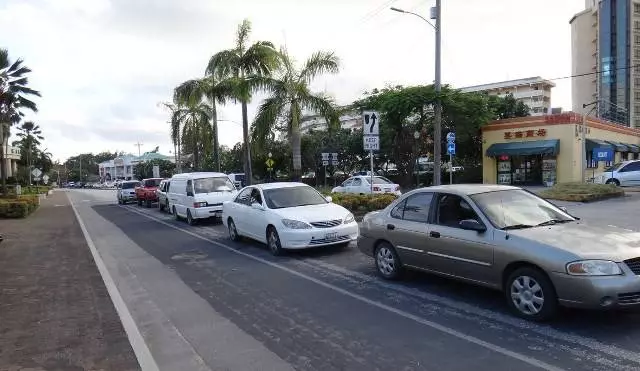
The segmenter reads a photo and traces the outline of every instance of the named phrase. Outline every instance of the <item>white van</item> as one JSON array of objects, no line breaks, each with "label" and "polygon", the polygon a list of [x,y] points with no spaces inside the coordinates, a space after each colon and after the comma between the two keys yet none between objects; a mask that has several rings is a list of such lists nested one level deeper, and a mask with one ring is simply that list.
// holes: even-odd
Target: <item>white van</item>
[{"label": "white van", "polygon": [[177,220],[185,218],[190,225],[193,225],[197,219],[204,219],[214,217],[221,217],[222,211],[222,205],[224,201],[230,201],[234,199],[238,191],[233,183],[226,174],[213,172],[195,172],[174,175],[171,179],[168,193],[168,197],[171,207],[171,211]]}]

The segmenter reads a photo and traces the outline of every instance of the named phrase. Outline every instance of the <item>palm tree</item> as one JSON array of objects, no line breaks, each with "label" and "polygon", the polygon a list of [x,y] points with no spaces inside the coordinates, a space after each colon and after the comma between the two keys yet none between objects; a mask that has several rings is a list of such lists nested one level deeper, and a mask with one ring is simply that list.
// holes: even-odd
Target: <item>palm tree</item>
[{"label": "palm tree", "polygon": [[170,122],[171,122],[172,140],[178,143],[179,151],[182,151],[181,147],[191,152],[193,157],[193,167],[200,170],[201,164],[201,159],[200,154],[207,154],[211,148],[212,127],[208,125],[211,108],[207,103],[199,103],[188,105],[174,105]]},{"label": "palm tree", "polygon": [[174,101],[183,105],[196,105],[200,103],[205,99],[211,109],[210,115],[213,140],[213,159],[215,169],[219,172],[221,171],[218,124],[216,104],[225,104],[227,98],[231,96],[233,92],[228,82],[218,83],[214,75],[210,74],[204,78],[188,80],[177,87],[174,91]]},{"label": "palm tree", "polygon": [[170,119],[168,123],[170,124],[170,135],[172,143],[174,146],[174,153],[176,164],[176,169],[178,173],[181,173],[181,159],[180,136],[180,128],[181,122],[177,119],[179,118],[175,113],[178,109],[177,105],[172,103],[162,102],[160,104],[170,111]]},{"label": "palm tree", "polygon": [[252,182],[251,155],[249,141],[249,127],[247,105],[251,100],[252,94],[261,87],[261,77],[270,76],[272,71],[279,67],[279,54],[272,43],[267,41],[258,41],[248,47],[248,41],[252,23],[245,19],[238,27],[235,47],[230,49],[219,52],[212,56],[206,70],[207,74],[214,76],[224,84],[228,86],[232,93],[227,97],[236,102],[240,102],[242,106],[245,178],[249,186]]},{"label": "palm tree", "polygon": [[28,170],[29,174],[29,178],[31,178],[30,174],[32,165],[32,155],[34,154],[38,155],[38,146],[40,146],[41,142],[44,138],[40,129],[39,125],[38,125],[31,121],[27,121],[18,127],[19,132],[17,135],[21,140],[22,144],[22,149],[25,153],[26,157],[26,163]]},{"label": "palm tree", "polygon": [[7,172],[6,165],[4,158],[11,125],[18,122],[24,114],[21,110],[26,109],[37,113],[37,107],[35,103],[27,98],[27,96],[40,96],[39,92],[29,88],[27,74],[32,71],[22,64],[22,59],[18,59],[11,64],[9,57],[8,50],[4,49],[0,49],[0,145],[2,148],[0,151],[0,175],[2,188],[0,190],[4,193],[6,186],[6,176]]},{"label": "palm tree", "polygon": [[336,120],[336,112],[333,106],[331,99],[321,94],[311,92],[309,86],[313,79],[324,73],[337,73],[339,69],[339,59],[333,52],[316,52],[309,58],[301,68],[296,68],[292,59],[285,49],[280,52],[282,60],[282,67],[277,76],[273,78],[263,79],[262,83],[269,96],[259,108],[252,129],[252,136],[257,145],[264,146],[265,142],[276,131],[284,131],[291,142],[294,177],[299,178],[301,174],[301,138],[300,125],[303,111],[308,110],[314,111],[326,117],[329,124],[334,124]]}]

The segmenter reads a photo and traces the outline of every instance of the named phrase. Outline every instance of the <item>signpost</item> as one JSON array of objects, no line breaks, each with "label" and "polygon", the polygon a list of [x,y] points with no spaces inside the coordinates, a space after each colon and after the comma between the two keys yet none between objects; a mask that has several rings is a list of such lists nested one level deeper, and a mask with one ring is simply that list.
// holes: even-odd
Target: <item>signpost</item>
[{"label": "signpost", "polygon": [[266,167],[267,165],[267,170],[269,173],[270,181],[273,181],[273,175],[272,173],[275,162],[271,157],[272,157],[272,153],[270,151],[268,154],[268,158],[265,162]]},{"label": "signpost", "polygon": [[[40,169],[36,168],[34,168],[30,173],[31,176],[32,174],[35,179],[37,182],[42,174],[42,171]],[[31,178],[29,182],[31,186]]]},{"label": "signpost", "polygon": [[453,156],[455,155],[456,149],[455,141],[456,137],[454,132],[450,132],[446,134],[447,144],[447,152],[449,155],[449,174],[450,184],[452,184],[453,178]]},{"label": "signpost", "polygon": [[[597,147],[599,148],[594,148],[592,152],[592,157],[596,162],[596,164],[601,161],[610,162],[614,160],[614,153],[613,148],[609,147]],[[611,176],[613,177],[613,166],[612,168],[612,172]]]},{"label": "signpost", "polygon": [[152,169],[153,173],[153,177],[156,178],[160,178],[160,169],[158,165],[154,165]]},{"label": "signpost", "polygon": [[45,174],[42,178],[43,182],[45,185],[48,184],[49,178],[49,176]]},{"label": "signpost", "polygon": [[371,193],[373,193],[374,162],[373,157],[373,151],[379,151],[380,149],[379,133],[380,121],[380,113],[373,111],[363,111],[363,148],[365,151],[369,151],[370,156],[371,186]]},{"label": "signpost", "polygon": [[322,154],[321,152],[322,163],[324,170],[324,185],[326,188],[326,173],[327,175],[326,167],[330,165],[334,166],[338,165],[338,153],[335,152],[331,153],[327,152],[323,152]]}]

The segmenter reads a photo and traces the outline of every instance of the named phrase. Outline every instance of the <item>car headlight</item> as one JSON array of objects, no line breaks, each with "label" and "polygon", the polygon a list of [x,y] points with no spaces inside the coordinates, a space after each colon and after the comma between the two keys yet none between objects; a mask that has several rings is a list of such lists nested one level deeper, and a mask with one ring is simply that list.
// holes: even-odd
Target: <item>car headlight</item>
[{"label": "car headlight", "polygon": [[622,271],[616,262],[605,260],[584,260],[582,261],[578,261],[567,264],[566,270],[569,275],[584,276],[602,276],[621,275]]},{"label": "car headlight", "polygon": [[312,227],[307,223],[295,220],[287,219],[282,219],[282,222],[285,227],[293,229],[308,229]]},{"label": "car headlight", "polygon": [[355,221],[354,216],[352,213],[350,213],[346,215],[344,219],[344,224],[348,224],[353,222]]}]

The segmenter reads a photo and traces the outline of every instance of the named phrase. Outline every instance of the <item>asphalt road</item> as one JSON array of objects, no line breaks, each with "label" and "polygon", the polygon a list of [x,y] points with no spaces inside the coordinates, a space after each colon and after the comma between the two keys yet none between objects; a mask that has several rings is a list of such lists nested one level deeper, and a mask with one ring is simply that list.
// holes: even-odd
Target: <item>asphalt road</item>
[{"label": "asphalt road", "polygon": [[[120,294],[124,325],[143,369],[175,370],[466,370],[474,368],[498,370],[640,370],[640,313],[603,313],[566,310],[552,324],[533,324],[509,315],[499,293],[423,274],[412,274],[401,282],[385,282],[375,276],[372,260],[360,254],[354,246],[342,250],[326,249],[292,253],[284,257],[272,257],[263,246],[252,242],[232,243],[223,226],[211,223],[191,227],[155,209],[116,205],[114,191],[92,190],[74,190],[68,192],[92,245],[96,248],[108,272],[108,279]],[[568,204],[569,211],[590,223],[603,223],[638,230],[640,224],[634,218],[640,205],[640,195],[594,204]]]}]

